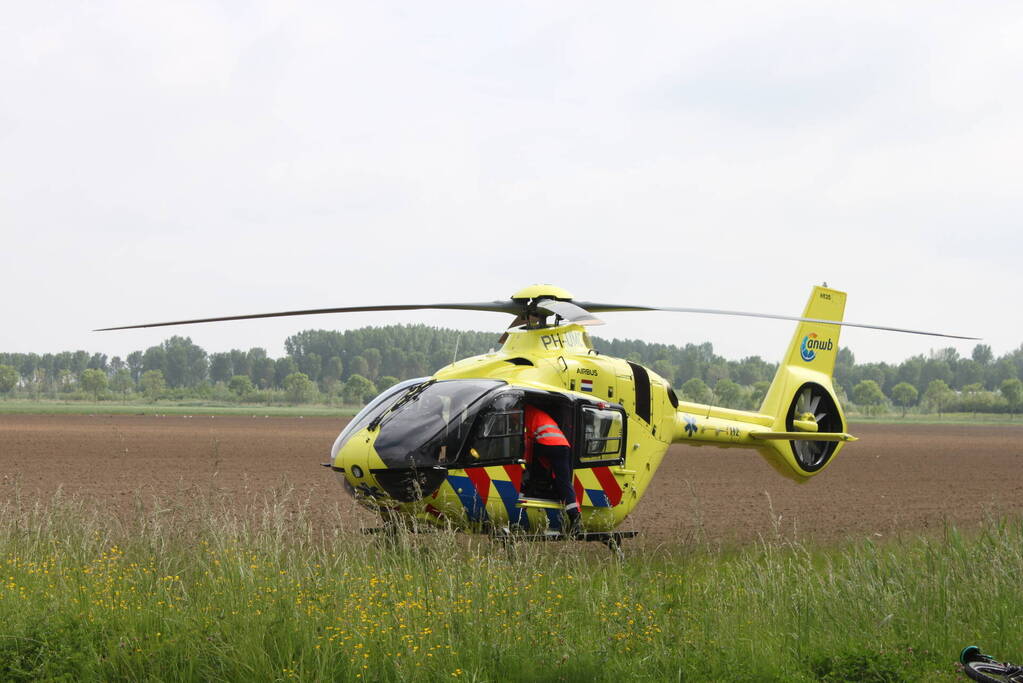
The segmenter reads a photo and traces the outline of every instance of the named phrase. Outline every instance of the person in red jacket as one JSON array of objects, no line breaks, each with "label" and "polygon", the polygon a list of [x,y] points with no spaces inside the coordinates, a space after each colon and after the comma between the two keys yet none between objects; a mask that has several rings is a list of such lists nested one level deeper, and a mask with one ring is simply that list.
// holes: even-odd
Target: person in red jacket
[{"label": "person in red jacket", "polygon": [[533,405],[525,405],[525,451],[526,469],[530,476],[553,476],[558,497],[565,505],[565,512],[569,521],[568,533],[575,536],[582,531],[580,509],[574,490],[570,445],[557,423],[549,414]]}]

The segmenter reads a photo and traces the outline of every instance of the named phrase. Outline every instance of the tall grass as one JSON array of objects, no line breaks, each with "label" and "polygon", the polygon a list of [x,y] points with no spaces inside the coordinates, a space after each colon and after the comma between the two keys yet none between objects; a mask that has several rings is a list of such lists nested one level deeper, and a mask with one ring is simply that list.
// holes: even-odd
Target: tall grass
[{"label": "tall grass", "polygon": [[865,542],[838,549],[816,549],[779,539],[728,551],[697,545],[636,545],[623,562],[595,544],[499,544],[489,539],[444,532],[373,537],[348,527],[340,515],[329,525],[314,527],[307,512],[312,504],[284,490],[244,506],[196,491],[186,505],[139,501],[128,520],[111,519],[82,501],[57,497],[45,504],[23,502],[14,491],[0,513],[0,680],[70,679],[241,680],[666,680],[954,680],[958,649],[971,642],[1011,659],[1023,652],[1023,635],[1018,627],[1023,598],[1023,524],[1018,520],[989,522],[978,535],[965,537],[950,527],[942,538],[888,546]]}]

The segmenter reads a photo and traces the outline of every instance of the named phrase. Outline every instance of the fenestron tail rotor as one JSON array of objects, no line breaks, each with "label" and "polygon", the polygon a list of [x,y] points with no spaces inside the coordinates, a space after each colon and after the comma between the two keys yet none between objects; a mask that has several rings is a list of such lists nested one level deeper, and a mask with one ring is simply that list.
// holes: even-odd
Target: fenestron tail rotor
[{"label": "fenestron tail rotor", "polygon": [[796,411],[801,414],[810,415],[814,416],[814,421],[818,423],[825,417],[826,413],[817,413],[817,408],[821,401],[821,394],[815,395],[810,387],[806,386],[799,394],[796,407]]},{"label": "fenestron tail rotor", "polygon": [[[826,433],[838,433],[843,431],[844,426],[836,404],[827,390],[821,385],[808,381],[798,391],[792,401],[786,420],[786,428],[788,432]],[[795,456],[801,467],[808,472],[816,471],[826,463],[838,445],[834,442],[803,439],[796,439],[790,441]]]}]

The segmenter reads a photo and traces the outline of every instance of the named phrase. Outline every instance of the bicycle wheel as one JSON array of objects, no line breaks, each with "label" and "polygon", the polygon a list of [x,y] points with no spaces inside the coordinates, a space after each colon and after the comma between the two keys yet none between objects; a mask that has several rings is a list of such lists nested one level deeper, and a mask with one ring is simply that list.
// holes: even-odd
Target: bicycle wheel
[{"label": "bicycle wheel", "polygon": [[1002,663],[987,659],[964,662],[964,673],[971,679],[984,683],[1023,683],[1023,668],[1006,663]]}]

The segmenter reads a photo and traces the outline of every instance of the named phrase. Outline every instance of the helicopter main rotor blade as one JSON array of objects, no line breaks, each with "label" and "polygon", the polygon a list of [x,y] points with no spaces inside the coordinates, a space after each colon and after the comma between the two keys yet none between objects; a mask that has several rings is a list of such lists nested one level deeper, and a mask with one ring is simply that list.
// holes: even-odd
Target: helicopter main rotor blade
[{"label": "helicopter main rotor blade", "polygon": [[509,301],[494,301],[493,302],[463,303],[412,304],[326,308],[227,316],[121,326],[97,329],[93,331],[108,331],[227,321],[267,318],[338,313],[415,310],[460,310],[494,312],[518,314],[523,306]]},{"label": "helicopter main rotor blade", "polygon": [[604,321],[596,317],[589,311],[571,302],[551,299],[541,299],[536,304],[537,308],[544,310],[561,318],[569,322],[581,325],[597,325],[604,324]]},{"label": "helicopter main rotor blade", "polygon": [[[543,298],[536,302],[537,308],[558,316],[567,321],[583,325],[604,323],[592,313],[608,312],[657,311],[748,317],[817,323],[967,340],[976,340],[980,338],[885,326],[782,315],[712,309],[680,307],[661,307],[568,301]],[[521,317],[524,313],[523,302],[513,300],[466,303],[403,304],[312,309],[228,316],[140,324],[102,328],[93,331],[108,331],[239,320],[336,313],[418,310],[460,310],[509,313]]]},{"label": "helicopter main rotor blade", "polygon": [[886,326],[792,316],[713,309],[673,307],[660,307],[608,304],[593,302],[573,302],[577,305],[589,311],[598,313],[603,312],[658,311],[689,313],[774,319],[801,322],[808,322],[878,330],[968,340],[979,340],[980,338]]}]

